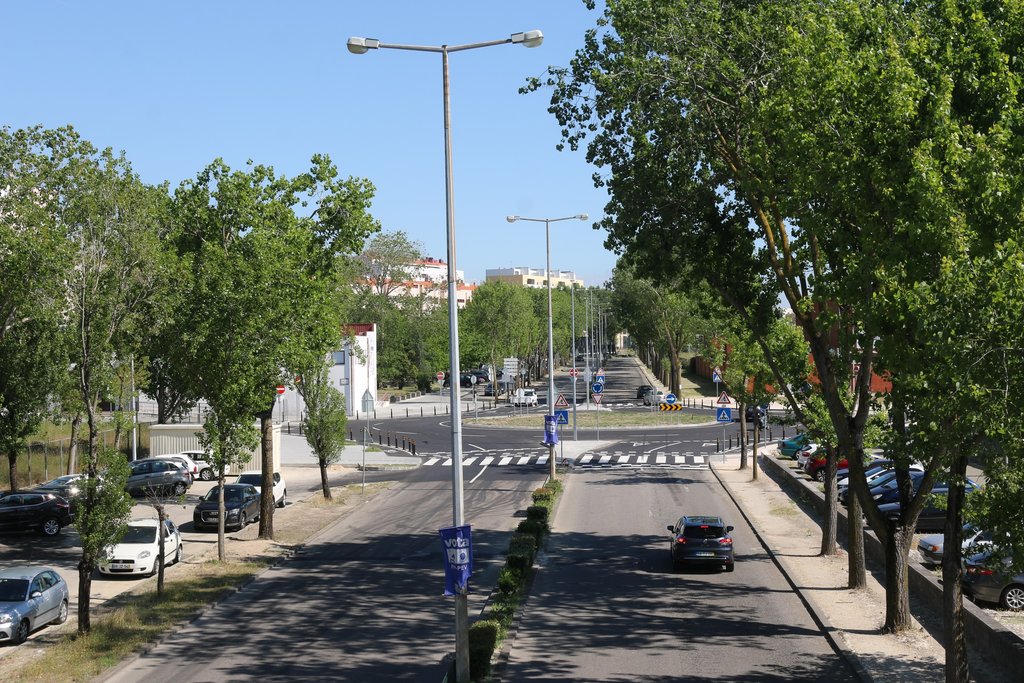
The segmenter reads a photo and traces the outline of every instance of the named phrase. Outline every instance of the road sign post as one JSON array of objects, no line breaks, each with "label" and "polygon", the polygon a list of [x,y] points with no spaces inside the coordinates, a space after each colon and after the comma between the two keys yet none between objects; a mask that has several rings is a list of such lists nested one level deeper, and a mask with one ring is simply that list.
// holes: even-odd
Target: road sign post
[{"label": "road sign post", "polygon": [[[569,373],[572,380],[573,398],[572,410],[573,412],[573,435],[574,441],[578,441],[578,434],[576,412],[577,398],[576,389],[576,385],[579,378],[579,370],[575,367],[570,369]],[[574,349],[573,361],[575,365],[575,347]]]},{"label": "road sign post", "polygon": [[439,396],[443,396],[443,382],[445,374],[443,371],[439,371],[436,373],[436,377],[439,384]]}]

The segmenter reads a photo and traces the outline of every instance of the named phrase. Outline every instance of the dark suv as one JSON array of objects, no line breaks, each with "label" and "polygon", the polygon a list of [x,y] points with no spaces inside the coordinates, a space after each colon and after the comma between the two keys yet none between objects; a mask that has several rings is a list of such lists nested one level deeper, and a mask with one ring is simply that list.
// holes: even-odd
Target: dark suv
[{"label": "dark suv", "polygon": [[672,534],[670,541],[670,552],[673,568],[686,564],[723,566],[726,572],[734,571],[734,559],[733,542],[729,532],[733,530],[734,526],[726,526],[720,517],[710,516],[683,516],[674,524],[666,527]]},{"label": "dark suv", "polygon": [[35,529],[48,536],[56,536],[64,526],[70,525],[72,520],[68,501],[52,493],[28,492],[5,493],[0,498],[0,532],[17,531]]},{"label": "dark suv", "polygon": [[174,461],[157,459],[142,459],[130,463],[130,473],[126,483],[126,489],[129,494],[136,495],[172,494],[176,496],[183,495],[192,485],[192,475]]}]

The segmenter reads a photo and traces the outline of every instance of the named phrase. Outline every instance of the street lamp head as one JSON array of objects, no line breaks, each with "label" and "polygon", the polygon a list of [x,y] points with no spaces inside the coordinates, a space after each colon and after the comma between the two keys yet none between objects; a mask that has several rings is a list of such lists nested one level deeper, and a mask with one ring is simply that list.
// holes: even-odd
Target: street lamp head
[{"label": "street lamp head", "polygon": [[371,49],[378,49],[380,42],[378,39],[357,37],[350,37],[347,42],[347,49],[354,54],[364,54]]},{"label": "street lamp head", "polygon": [[508,215],[506,219],[508,223],[513,223],[519,220],[519,216],[515,215]]},{"label": "street lamp head", "polygon": [[511,35],[511,42],[514,44],[521,44],[525,47],[530,48],[536,47],[542,44],[543,40],[543,33],[539,30],[531,30],[531,31],[516,33]]},{"label": "street lamp head", "polygon": [[577,215],[576,218],[581,221],[585,221],[589,218],[588,214],[584,213]]}]

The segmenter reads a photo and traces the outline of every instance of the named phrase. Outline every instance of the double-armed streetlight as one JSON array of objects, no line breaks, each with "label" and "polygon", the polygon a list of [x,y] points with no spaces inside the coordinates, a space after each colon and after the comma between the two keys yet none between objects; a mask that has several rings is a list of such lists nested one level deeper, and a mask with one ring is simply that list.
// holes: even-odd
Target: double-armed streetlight
[{"label": "double-armed streetlight", "polygon": [[[525,221],[545,223],[546,247],[546,275],[548,302],[548,393],[547,400],[549,416],[554,417],[554,369],[553,346],[553,329],[550,252],[550,223],[568,220],[579,220],[584,221],[588,219],[588,215],[584,213],[571,216],[555,218],[530,218],[513,215],[507,216],[507,222],[512,223],[520,220]],[[554,451],[554,444],[549,442],[549,477],[555,480],[556,474]],[[574,400],[573,409],[575,418],[575,380],[574,383]]]},{"label": "double-armed streetlight", "polygon": [[[443,116],[445,160],[447,259],[450,357],[450,385],[452,464],[453,526],[464,525],[462,461],[461,422],[459,380],[460,374],[457,313],[455,235],[450,123],[450,93],[448,57],[449,53],[504,44],[519,44],[530,48],[539,46],[544,39],[540,30],[513,33],[509,38],[484,42],[451,46],[428,46],[384,43],[375,38],[350,37],[347,42],[347,49],[354,54],[363,54],[374,49],[392,49],[440,53],[442,57],[443,77]],[[468,632],[468,606],[466,593],[457,593],[455,597],[456,627],[456,678],[459,683],[467,683],[469,679]]]}]

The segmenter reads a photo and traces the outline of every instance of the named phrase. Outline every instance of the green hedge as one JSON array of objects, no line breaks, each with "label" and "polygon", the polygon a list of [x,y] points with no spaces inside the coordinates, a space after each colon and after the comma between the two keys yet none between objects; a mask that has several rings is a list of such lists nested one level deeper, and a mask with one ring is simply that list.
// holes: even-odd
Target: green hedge
[{"label": "green hedge", "polygon": [[473,680],[481,680],[489,673],[491,666],[491,659],[499,641],[499,635],[501,631],[501,625],[495,620],[489,619],[473,623],[469,629],[469,653],[470,675]]},{"label": "green hedge", "polygon": [[528,519],[522,521],[517,527],[517,532],[523,534],[530,535],[536,539],[538,547],[542,541],[544,536],[548,531],[548,526],[546,522],[538,520],[532,520]]},{"label": "green hedge", "polygon": [[549,518],[550,508],[544,505],[534,505],[527,508],[527,520],[534,521],[540,521],[546,524]]}]

